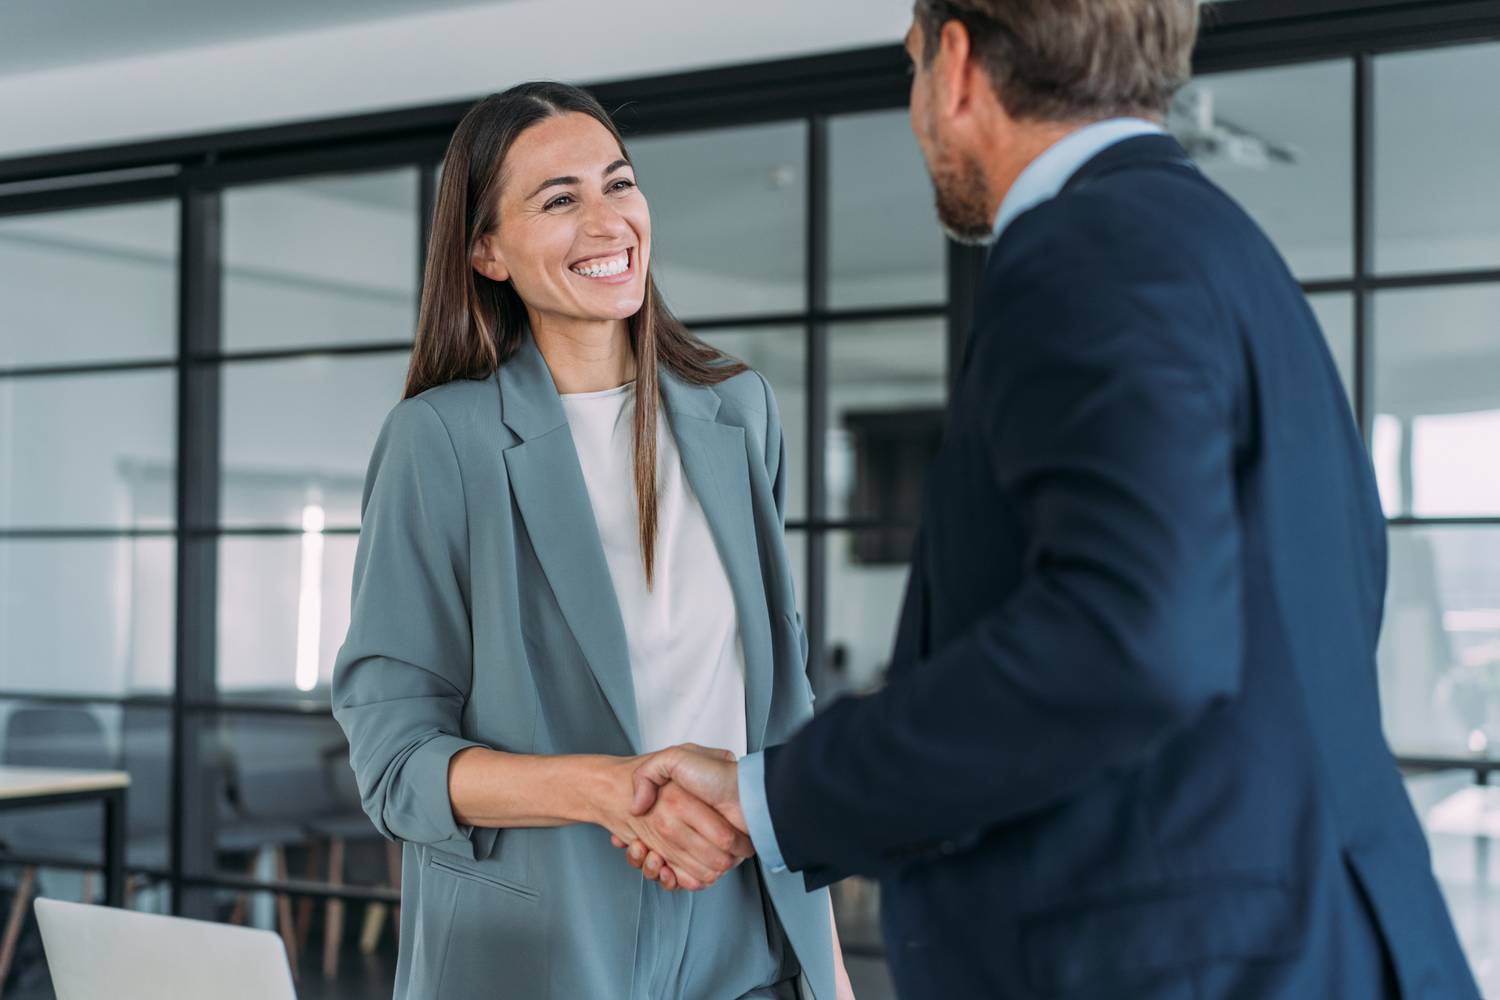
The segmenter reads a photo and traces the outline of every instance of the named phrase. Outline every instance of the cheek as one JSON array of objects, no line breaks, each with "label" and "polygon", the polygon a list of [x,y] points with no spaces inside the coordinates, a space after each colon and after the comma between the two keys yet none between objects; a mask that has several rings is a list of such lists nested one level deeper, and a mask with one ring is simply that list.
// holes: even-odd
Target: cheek
[{"label": "cheek", "polygon": [[565,225],[559,225],[561,221],[542,218],[527,227],[526,231],[518,238],[504,245],[505,258],[517,280],[523,282],[553,271],[565,265],[567,252],[572,243],[571,233]]},{"label": "cheek", "polygon": [[643,198],[639,198],[637,205],[633,206],[625,215],[628,223],[637,237],[640,245],[640,255],[643,263],[649,264],[652,235],[651,219],[648,206]]}]

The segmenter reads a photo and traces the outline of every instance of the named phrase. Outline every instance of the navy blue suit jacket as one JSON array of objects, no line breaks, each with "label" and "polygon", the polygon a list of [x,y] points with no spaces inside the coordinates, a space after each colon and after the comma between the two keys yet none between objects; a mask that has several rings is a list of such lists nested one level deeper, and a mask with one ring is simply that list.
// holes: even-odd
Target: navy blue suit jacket
[{"label": "navy blue suit jacket", "polygon": [[923,521],[888,684],[878,695],[839,701],[765,760],[768,804],[784,858],[813,888],[856,873],[879,876],[890,966],[902,997],[1200,1000],[1468,998],[1478,995],[1429,865],[1428,850],[1380,727],[1375,666],[1386,573],[1386,527],[1365,450],[1328,350],[1298,284],[1258,227],[1163,135],[1120,142],[1085,165],[1058,195],[1008,226],[990,257],[941,452],[927,475]]}]

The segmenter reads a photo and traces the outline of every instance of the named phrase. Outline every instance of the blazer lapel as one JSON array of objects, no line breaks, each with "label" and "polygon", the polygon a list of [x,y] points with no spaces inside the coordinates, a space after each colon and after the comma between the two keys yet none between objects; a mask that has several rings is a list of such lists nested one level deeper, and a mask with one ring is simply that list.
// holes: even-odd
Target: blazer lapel
[{"label": "blazer lapel", "polygon": [[771,703],[773,677],[772,644],[758,542],[751,505],[750,460],[746,435],[741,427],[716,422],[721,400],[713,389],[686,384],[664,369],[660,377],[663,400],[688,480],[702,507],[734,595],[745,659],[747,742],[751,752],[762,749]]},{"label": "blazer lapel", "polygon": [[503,422],[523,440],[503,453],[512,489],[537,556],[566,621],[634,753],[641,753],[641,739],[625,629],[583,474],[557,391],[544,359],[528,335],[518,354],[499,368]]}]

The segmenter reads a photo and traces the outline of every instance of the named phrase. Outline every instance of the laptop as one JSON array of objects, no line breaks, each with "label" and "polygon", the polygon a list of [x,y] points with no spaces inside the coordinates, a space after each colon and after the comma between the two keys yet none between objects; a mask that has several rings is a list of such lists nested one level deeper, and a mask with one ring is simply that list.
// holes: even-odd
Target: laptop
[{"label": "laptop", "polygon": [[297,1000],[282,938],[269,931],[38,897],[35,910],[57,1000]]}]

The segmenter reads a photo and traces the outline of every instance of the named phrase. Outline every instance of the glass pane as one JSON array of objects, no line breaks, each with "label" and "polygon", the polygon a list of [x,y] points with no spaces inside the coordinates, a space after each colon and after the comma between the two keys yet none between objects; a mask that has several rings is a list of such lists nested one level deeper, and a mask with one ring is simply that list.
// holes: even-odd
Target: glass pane
[{"label": "glass pane", "polygon": [[0,367],[172,358],[176,351],[177,323],[178,209],[173,201],[0,218],[0,304],[6,319],[0,326]]},{"label": "glass pane", "polygon": [[861,307],[916,303],[939,303],[946,300],[945,240],[935,215],[933,187],[911,130],[905,109],[840,117],[830,122],[830,304],[835,307]]},{"label": "glass pane", "polygon": [[1500,528],[1393,528],[1390,537],[1390,575],[1380,653],[1381,696],[1387,736],[1399,752],[1481,752],[1500,746]]},{"label": "glass pane", "polygon": [[114,695],[171,689],[174,670],[175,544],[171,538],[127,538],[63,540],[13,539],[0,541],[0,689],[12,691]]},{"label": "glass pane", "polygon": [[805,270],[806,212],[806,129],[802,122],[794,122],[638,139],[628,143],[640,186],[649,201],[652,218],[652,272],[668,304],[683,319],[799,311],[806,308]]},{"label": "glass pane", "polygon": [[302,700],[312,691],[326,701],[334,658],[348,628],[357,535],[327,535],[315,530],[287,537],[223,537],[219,543],[218,642],[218,689],[225,697],[251,697],[261,700]]},{"label": "glass pane", "polygon": [[[218,869],[225,874],[254,875],[269,879],[290,876],[315,882],[399,886],[399,845],[391,844],[391,852],[362,810],[345,736],[330,715],[286,716],[225,712],[204,735],[207,755],[221,760],[234,795],[231,802],[217,806]],[[340,872],[330,871],[326,851],[308,852],[308,847],[326,847],[334,838],[344,841],[345,857]],[[279,850],[284,853],[285,872],[276,871],[276,858],[264,856]]]},{"label": "glass pane", "polygon": [[883,684],[890,660],[909,569],[908,559],[892,560],[885,555],[891,547],[886,531],[829,531],[824,540],[828,571],[827,628],[825,655],[825,689],[818,694],[821,708],[843,693],[858,693],[872,690]]},{"label": "glass pane", "polygon": [[1330,348],[1348,397],[1353,400],[1355,380],[1354,367],[1355,361],[1354,300],[1352,295],[1343,293],[1310,295],[1308,299]]},{"label": "glass pane", "polygon": [[764,376],[771,385],[782,421],[786,450],[786,518],[790,520],[805,518],[807,509],[806,470],[806,381],[805,377],[806,333],[803,327],[769,327],[743,330],[713,330],[699,335],[706,343],[747,364]]},{"label": "glass pane", "polygon": [[226,363],[223,369],[223,412],[221,486],[221,518],[227,526],[264,525],[303,526],[308,515],[320,518],[327,527],[358,527],[363,482],[370,455],[385,417],[401,398],[409,356],[402,353],[349,357],[314,357],[290,361]]},{"label": "glass pane", "polygon": [[[6,765],[121,770],[131,775],[126,812],[128,866],[168,867],[171,731],[169,709],[142,705],[64,704],[16,701],[0,704],[0,757]],[[11,851],[56,860],[103,866],[102,805],[88,803],[0,815],[0,836]],[[77,901],[83,895],[81,874],[56,872],[42,878],[43,891]],[[148,886],[134,902],[137,909],[149,909],[162,898]],[[102,880],[95,876],[93,892],[102,895]]]},{"label": "glass pane", "polygon": [[937,448],[947,396],[946,323],[941,319],[837,325],[831,329],[829,352],[830,383],[829,430],[827,445],[827,509],[830,517],[899,519],[913,524],[919,515],[921,490],[925,471]]},{"label": "glass pane", "polygon": [[1500,469],[1495,460],[1500,433],[1500,286],[1470,286],[1383,292],[1375,297],[1375,408],[1400,444],[1385,451],[1382,481],[1389,488],[1399,486],[1399,495],[1386,494],[1386,508],[1420,516],[1500,515]]},{"label": "glass pane", "polygon": [[1470,771],[1446,771],[1407,778],[1407,787],[1414,806],[1426,830],[1434,869],[1465,951],[1484,997],[1500,995],[1500,930],[1495,909],[1497,874],[1490,859],[1493,832],[1492,817],[1500,812],[1500,788],[1477,786]]},{"label": "glass pane", "polygon": [[415,167],[387,172],[310,178],[229,190],[223,195],[223,343],[227,351],[293,348],[334,343],[408,341],[414,337],[418,281],[418,185]]},{"label": "glass pane", "polygon": [[109,374],[0,378],[0,527],[171,527],[175,518],[175,372],[169,369]]},{"label": "glass pane", "polygon": [[1494,197],[1495,178],[1500,175],[1500,138],[1493,127],[1493,94],[1500,85],[1500,44],[1484,44],[1379,57],[1375,67],[1375,258],[1378,271],[1398,273],[1500,266],[1500,201]]},{"label": "glass pane", "polygon": [[880,957],[885,947],[880,926],[880,888],[877,880],[856,875],[829,886],[846,968],[855,995],[863,1000],[895,1000],[896,993],[885,958]]},{"label": "glass pane", "polygon": [[1300,279],[1346,277],[1353,270],[1353,163],[1352,62],[1328,62],[1198,77],[1174,100],[1169,127],[1207,175],[1241,203],[1266,231]]}]

